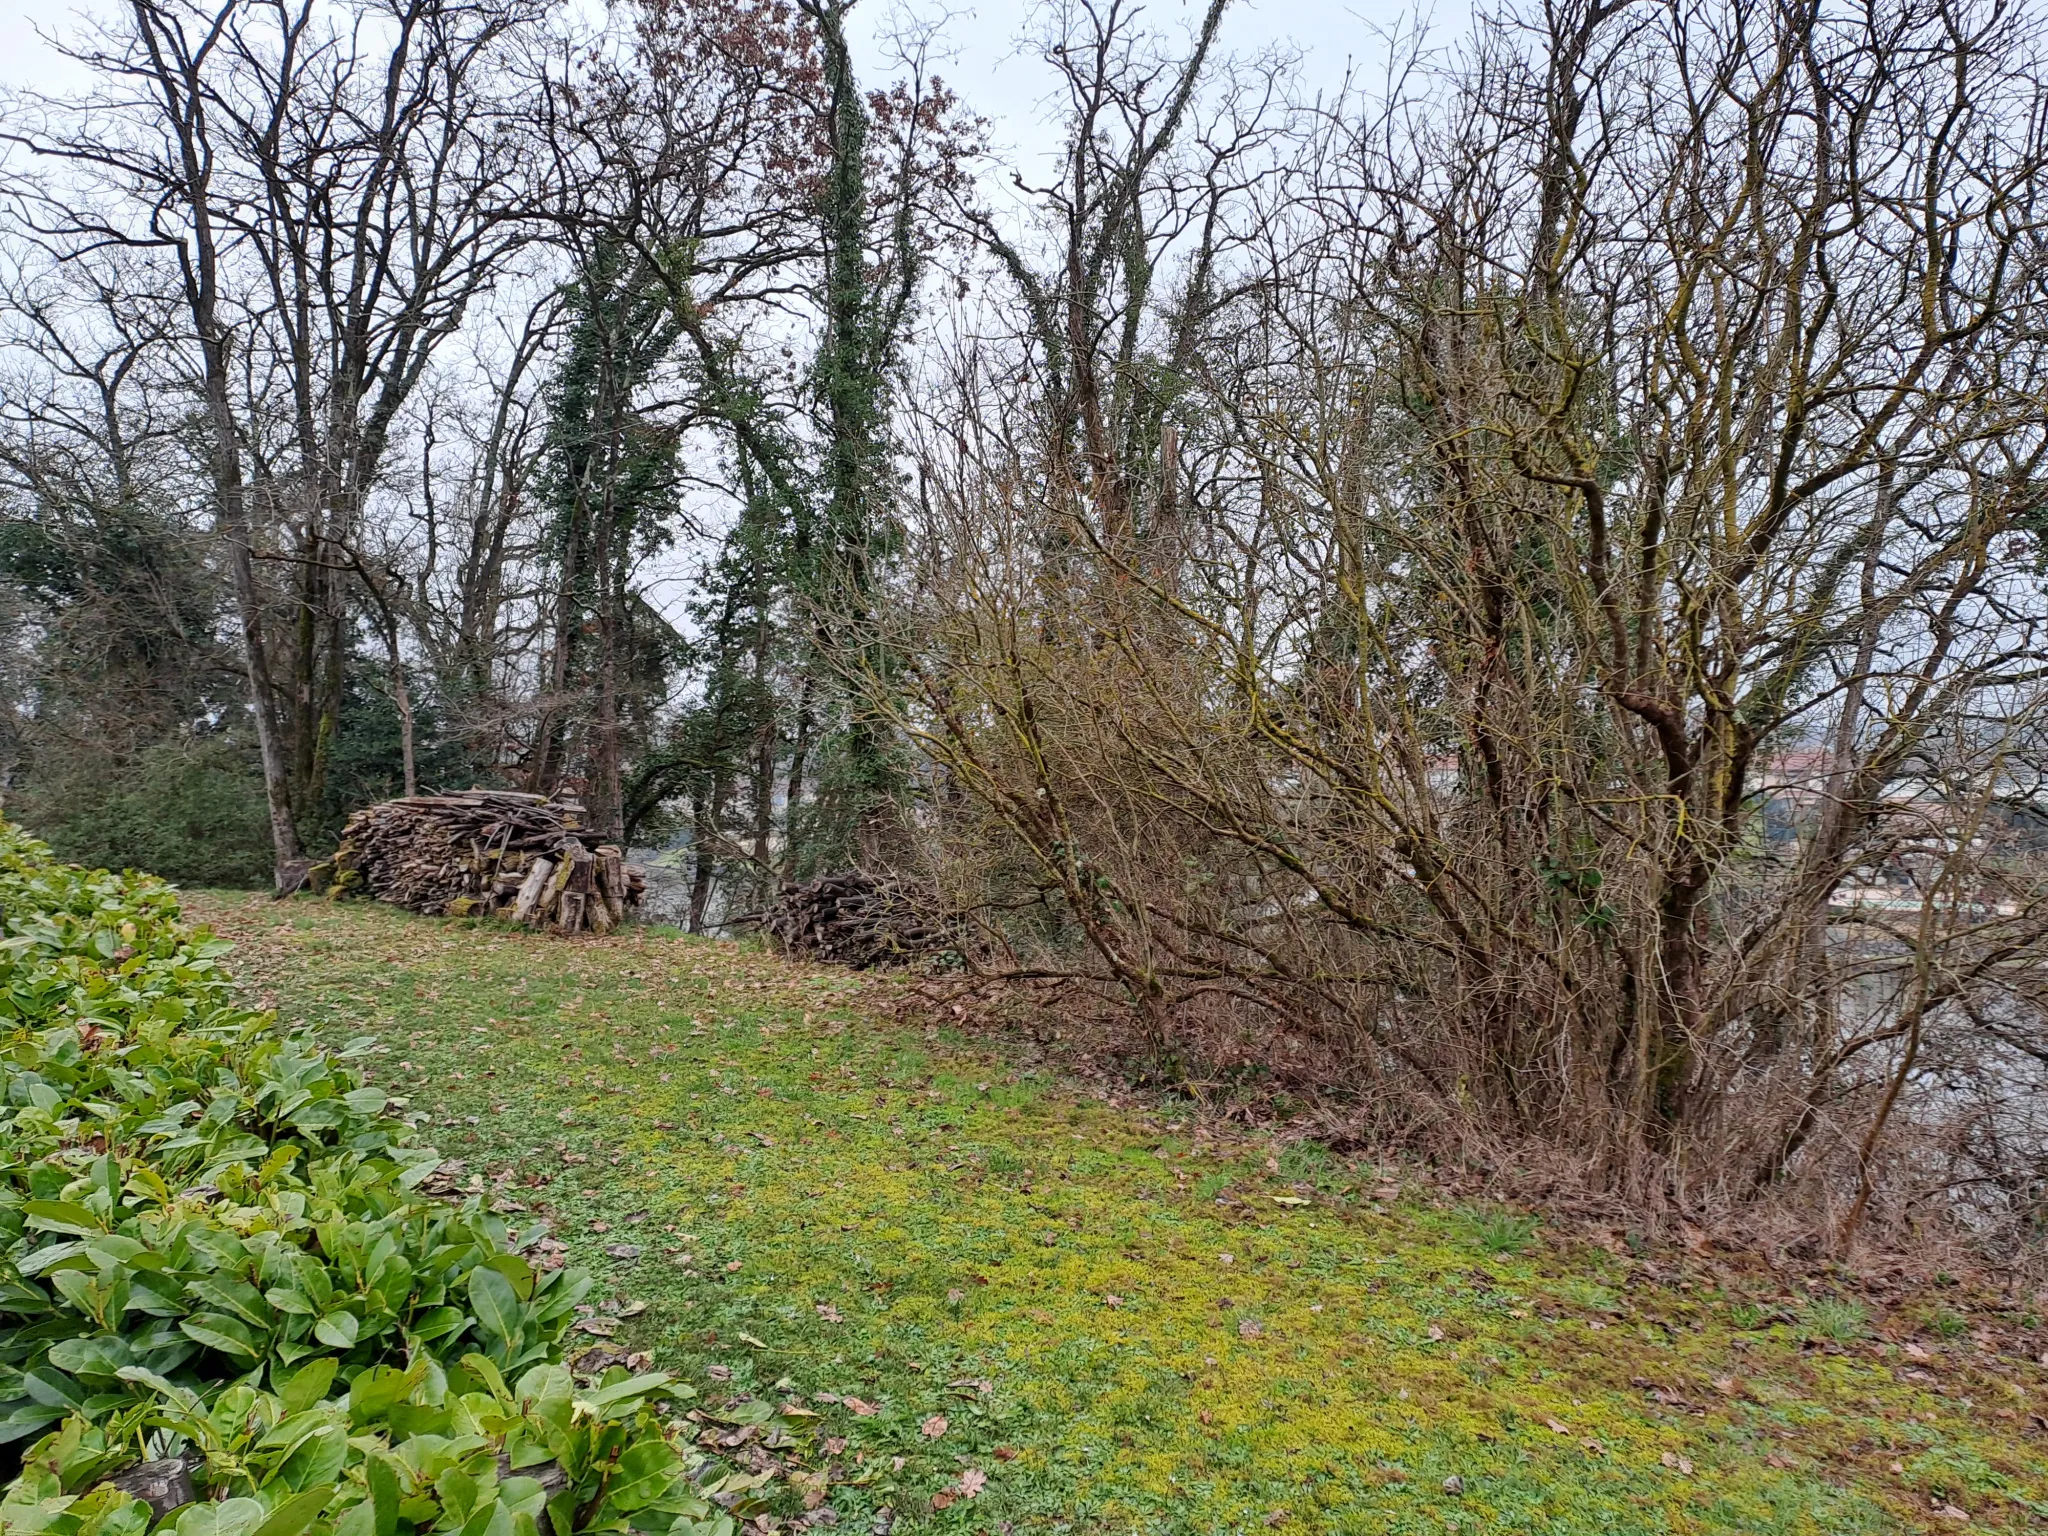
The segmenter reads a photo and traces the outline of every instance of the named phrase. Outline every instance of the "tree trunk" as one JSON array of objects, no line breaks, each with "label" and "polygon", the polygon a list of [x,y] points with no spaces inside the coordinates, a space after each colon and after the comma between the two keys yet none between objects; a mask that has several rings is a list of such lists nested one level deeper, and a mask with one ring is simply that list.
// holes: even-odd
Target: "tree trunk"
[{"label": "tree trunk", "polygon": [[[774,805],[774,763],[778,732],[777,713],[771,703],[760,709],[751,779],[753,836],[752,841],[753,874],[751,905],[757,909],[764,907],[773,893],[775,884],[770,858]],[[771,627],[766,602],[758,606],[753,663],[758,700],[769,700],[769,658]]]},{"label": "tree trunk", "polygon": [[394,644],[390,662],[395,707],[399,718],[404,795],[411,797],[419,793],[416,766],[414,714],[408,688],[405,669]]},{"label": "tree trunk", "polygon": [[715,835],[713,801],[715,786],[707,785],[694,796],[692,810],[693,873],[687,921],[688,931],[694,935],[702,932],[714,874],[715,855],[714,848]]},{"label": "tree trunk", "polygon": [[797,869],[798,854],[797,821],[805,786],[805,774],[814,721],[812,698],[813,680],[808,671],[803,679],[798,702],[784,805],[785,839],[783,866],[785,878]]}]

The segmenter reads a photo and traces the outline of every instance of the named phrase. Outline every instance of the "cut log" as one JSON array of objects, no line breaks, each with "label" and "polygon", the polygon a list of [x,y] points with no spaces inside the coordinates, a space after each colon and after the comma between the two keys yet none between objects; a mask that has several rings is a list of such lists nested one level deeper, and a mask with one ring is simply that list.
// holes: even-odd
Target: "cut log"
[{"label": "cut log", "polygon": [[155,1519],[160,1520],[174,1511],[194,1502],[197,1497],[192,1475],[195,1464],[179,1458],[134,1463],[104,1478],[102,1484],[139,1499],[148,1505]]},{"label": "cut log", "polygon": [[331,872],[326,894],[339,899],[358,892],[421,912],[452,915],[501,914],[523,924],[569,934],[611,931],[638,905],[645,888],[644,876],[611,845],[592,850],[581,836],[587,815],[581,804],[519,792],[482,790],[414,796],[370,806],[348,819],[339,848],[322,869]]},{"label": "cut log", "polygon": [[561,892],[557,903],[556,926],[562,933],[574,933],[583,929],[586,905],[589,899],[587,893],[570,889]]},{"label": "cut log", "polygon": [[826,874],[808,882],[784,884],[761,926],[785,953],[863,969],[908,963],[920,955],[945,948],[952,940],[948,927],[923,915],[932,903],[915,899],[910,889],[899,881],[857,870]]},{"label": "cut log", "polygon": [[599,861],[600,888],[613,923],[623,921],[629,899],[624,870],[623,856],[618,847],[607,845],[596,850]]},{"label": "cut log", "polygon": [[545,856],[535,860],[519,888],[512,914],[513,921],[524,924],[531,920],[554,870],[554,862]]}]

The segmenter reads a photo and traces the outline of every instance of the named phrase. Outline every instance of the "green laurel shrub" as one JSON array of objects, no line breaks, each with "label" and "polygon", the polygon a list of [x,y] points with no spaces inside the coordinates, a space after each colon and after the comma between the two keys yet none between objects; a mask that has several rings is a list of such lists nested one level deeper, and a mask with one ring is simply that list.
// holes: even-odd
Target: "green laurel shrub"
[{"label": "green laurel shrub", "polygon": [[234,1000],[218,943],[180,923],[175,895],[157,880],[58,866],[42,845],[0,822],[0,1447],[36,1438],[0,1500],[0,1530],[67,1536],[141,1536],[156,1518],[148,1505],[103,1483],[108,1473],[140,1460],[182,1455],[193,1464],[197,1499],[154,1525],[178,1536],[393,1536],[430,1531],[509,1536],[628,1530],[714,1536],[763,1481],[710,1465],[665,1430],[661,1410],[689,1393],[666,1375],[612,1368],[580,1385],[561,1361],[588,1277],[534,1262],[540,1227],[518,1233],[475,1198],[455,1206],[419,1192],[439,1153],[419,1145],[350,1062],[367,1040],[333,1056]]}]

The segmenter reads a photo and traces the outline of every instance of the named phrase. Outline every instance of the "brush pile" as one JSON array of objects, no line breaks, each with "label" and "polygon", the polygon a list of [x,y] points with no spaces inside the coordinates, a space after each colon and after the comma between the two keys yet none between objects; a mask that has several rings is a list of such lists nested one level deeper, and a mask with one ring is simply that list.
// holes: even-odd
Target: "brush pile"
[{"label": "brush pile", "polygon": [[361,894],[430,915],[502,914],[517,923],[567,934],[610,932],[640,903],[646,885],[642,870],[626,864],[618,846],[586,846],[581,804],[518,792],[474,789],[462,792],[395,799],[370,806],[348,819],[333,859],[311,868],[308,884],[333,896]]},{"label": "brush pile", "polygon": [[945,926],[928,920],[901,881],[856,870],[826,874],[804,883],[785,883],[762,921],[762,928],[786,954],[862,969],[907,963],[917,956],[945,947],[950,938]]}]

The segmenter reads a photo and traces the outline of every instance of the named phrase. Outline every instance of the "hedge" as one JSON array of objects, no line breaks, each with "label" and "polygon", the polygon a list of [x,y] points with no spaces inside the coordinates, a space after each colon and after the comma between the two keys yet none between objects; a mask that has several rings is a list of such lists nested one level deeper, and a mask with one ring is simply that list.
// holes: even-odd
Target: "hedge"
[{"label": "hedge", "polygon": [[[0,1455],[28,1446],[0,1501],[0,1530],[58,1536],[174,1531],[180,1536],[397,1536],[430,1531],[476,1536],[558,1536],[615,1531],[730,1536],[768,1480],[712,1463],[686,1444],[674,1415],[689,1389],[661,1372],[572,1376],[563,1349],[589,1278],[529,1258],[543,1230],[514,1231],[475,1198],[455,1206],[420,1192],[438,1162],[348,1063],[369,1041],[331,1055],[234,999],[220,942],[181,922],[174,892],[157,880],[57,865],[45,847],[0,821]],[[195,1499],[175,1509],[147,1502],[106,1479],[138,1464],[181,1461]]]}]

